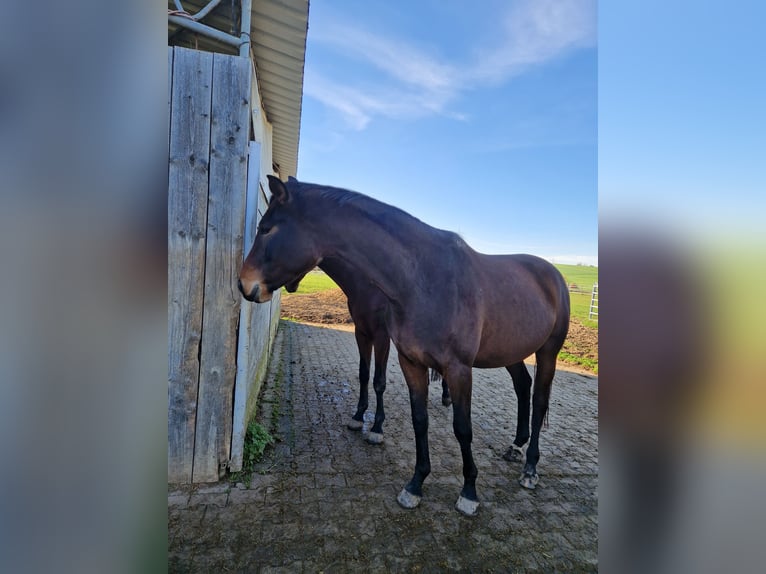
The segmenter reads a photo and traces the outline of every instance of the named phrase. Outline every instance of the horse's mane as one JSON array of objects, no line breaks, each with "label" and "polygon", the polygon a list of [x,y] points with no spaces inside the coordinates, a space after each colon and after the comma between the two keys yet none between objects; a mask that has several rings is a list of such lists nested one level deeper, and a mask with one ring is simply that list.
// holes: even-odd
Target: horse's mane
[{"label": "horse's mane", "polygon": [[453,232],[432,227],[412,215],[401,209],[368,196],[351,190],[323,185],[300,182],[296,182],[300,187],[301,193],[314,194],[323,199],[332,202],[340,208],[350,208],[364,217],[374,220],[395,233],[401,230],[402,226],[413,226],[417,228],[426,229],[435,234],[439,235],[442,240],[453,241],[467,245],[459,235]]},{"label": "horse's mane", "polygon": [[341,188],[311,184],[301,184],[303,191],[308,191],[317,195],[336,204],[340,207],[351,207],[365,214],[375,215],[384,214],[389,214],[405,218],[425,225],[423,222],[401,209],[368,196],[354,191]]}]

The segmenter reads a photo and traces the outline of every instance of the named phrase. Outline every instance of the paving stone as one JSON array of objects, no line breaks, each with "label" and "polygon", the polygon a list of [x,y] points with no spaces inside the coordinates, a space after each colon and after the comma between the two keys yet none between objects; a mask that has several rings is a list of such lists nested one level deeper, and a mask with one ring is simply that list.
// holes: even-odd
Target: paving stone
[{"label": "paving stone", "polygon": [[186,507],[188,504],[190,496],[188,493],[173,493],[168,495],[168,507]]},{"label": "paving stone", "polygon": [[[282,322],[264,389],[270,401],[279,400],[282,407],[276,426],[278,442],[252,477],[249,489],[225,482],[196,489],[191,493],[175,490],[168,492],[169,568],[171,572],[241,572],[536,571],[597,572],[598,443],[597,379],[563,371],[556,372],[548,426],[541,435],[540,482],[535,491],[524,490],[517,482],[523,464],[507,462],[501,457],[515,436],[516,398],[506,370],[474,370],[472,407],[474,457],[478,469],[477,490],[482,503],[476,516],[464,517],[453,508],[462,484],[462,460],[452,428],[452,410],[441,405],[441,384],[432,384],[429,393],[429,441],[432,470],[424,485],[424,497],[418,509],[404,510],[395,498],[414,470],[415,452],[408,392],[393,348],[389,362],[385,402],[384,445],[370,445],[363,440],[373,421],[376,398],[370,385],[370,403],[362,432],[349,431],[344,424],[356,410],[358,358],[353,332]],[[281,386],[274,385],[278,368],[282,370]]]}]

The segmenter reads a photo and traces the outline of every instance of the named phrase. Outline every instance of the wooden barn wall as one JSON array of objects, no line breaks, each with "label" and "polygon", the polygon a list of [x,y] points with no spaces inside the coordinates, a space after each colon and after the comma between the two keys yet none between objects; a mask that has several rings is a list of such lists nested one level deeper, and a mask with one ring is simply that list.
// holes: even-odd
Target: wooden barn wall
[{"label": "wooden barn wall", "polygon": [[[235,284],[249,234],[256,227],[259,204],[251,205],[247,223],[249,125],[251,112],[252,66],[250,59],[169,47],[170,93],[168,224],[168,378],[168,482],[209,482],[218,480],[228,467],[241,467],[241,445],[232,453],[232,436],[244,436],[245,417],[235,430],[235,380],[247,404],[258,394],[246,391],[261,382],[273,338],[272,316],[280,303],[260,306],[243,303]],[[239,358],[244,330],[240,333],[242,319],[248,325],[251,349]],[[255,172],[254,179],[258,187],[261,174]]]},{"label": "wooden barn wall", "polygon": [[[242,469],[247,424],[254,414],[258,395],[266,372],[279,318],[279,290],[270,303],[258,304],[243,301],[240,316],[239,348],[237,353],[238,367],[235,391],[231,461],[230,470],[234,472]],[[249,251],[254,239],[257,224],[267,208],[268,202],[260,176],[263,170],[262,156],[265,146],[251,141],[250,146],[245,238],[245,252]]]}]

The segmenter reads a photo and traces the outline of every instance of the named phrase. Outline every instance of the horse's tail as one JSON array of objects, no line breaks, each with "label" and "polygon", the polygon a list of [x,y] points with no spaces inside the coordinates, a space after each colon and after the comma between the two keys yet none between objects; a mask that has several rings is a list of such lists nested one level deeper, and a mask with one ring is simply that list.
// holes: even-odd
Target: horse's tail
[{"label": "horse's tail", "polygon": [[442,377],[441,373],[440,373],[434,369],[429,369],[430,371],[430,381],[433,382],[439,381],[443,378]]},{"label": "horse's tail", "polygon": [[[547,394],[546,401],[549,405],[545,413],[541,426],[544,429],[550,428],[549,427],[550,399],[553,383],[552,385],[553,380],[547,387]],[[534,379],[538,378],[537,377],[537,367],[535,364],[535,368]]]}]

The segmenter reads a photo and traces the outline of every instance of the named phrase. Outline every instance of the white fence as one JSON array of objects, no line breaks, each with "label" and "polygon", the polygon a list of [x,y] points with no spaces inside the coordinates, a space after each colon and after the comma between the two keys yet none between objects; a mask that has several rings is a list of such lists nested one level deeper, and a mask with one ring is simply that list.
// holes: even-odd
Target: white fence
[{"label": "white fence", "polygon": [[598,321],[598,283],[594,283],[591,294],[591,299],[589,311],[589,319]]}]

